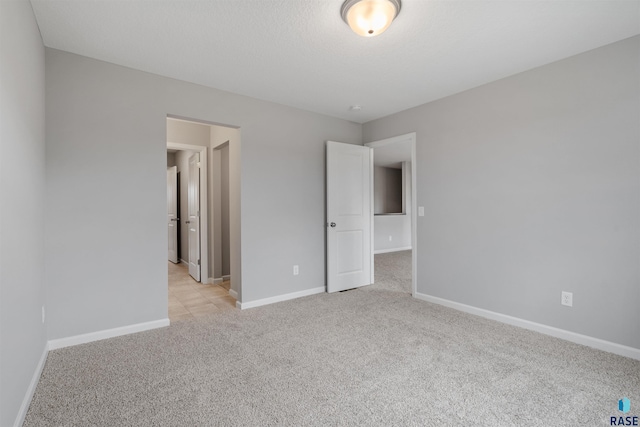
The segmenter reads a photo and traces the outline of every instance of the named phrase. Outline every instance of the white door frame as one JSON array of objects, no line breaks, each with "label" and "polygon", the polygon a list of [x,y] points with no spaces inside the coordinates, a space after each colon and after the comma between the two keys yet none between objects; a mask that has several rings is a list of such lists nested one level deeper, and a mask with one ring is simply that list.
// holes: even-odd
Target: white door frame
[{"label": "white door frame", "polygon": [[[376,148],[402,142],[409,142],[411,146],[411,196],[412,200],[411,207],[411,234],[412,256],[412,296],[416,297],[417,289],[417,213],[417,194],[416,183],[417,179],[416,144],[416,132],[406,134],[381,140],[370,142],[363,145],[373,148]],[[372,254],[373,252],[373,245],[372,246]]]},{"label": "white door frame", "polygon": [[208,175],[208,147],[171,142],[167,141],[167,149],[183,150],[198,152],[200,155],[200,198],[200,253],[201,262],[200,269],[200,280],[203,284],[209,282],[209,260],[208,247],[209,243],[208,234],[208,201],[207,197],[208,191],[207,187]]}]

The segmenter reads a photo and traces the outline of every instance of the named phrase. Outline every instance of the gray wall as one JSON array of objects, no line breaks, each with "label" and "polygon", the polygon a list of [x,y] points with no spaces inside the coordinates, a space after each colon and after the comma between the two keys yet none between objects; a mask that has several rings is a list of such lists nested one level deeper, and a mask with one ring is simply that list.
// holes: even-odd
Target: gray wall
[{"label": "gray wall", "polygon": [[406,250],[412,247],[411,236],[411,216],[408,214],[402,214],[398,215],[376,215],[374,218],[374,253],[378,253],[391,252],[399,250]]},{"label": "gray wall", "polygon": [[[630,346],[640,348],[640,50],[640,37],[635,37],[365,124],[362,131],[365,142],[417,131],[417,204],[425,207],[425,217],[418,217],[418,292]],[[559,305],[562,290],[574,292],[572,309]]]},{"label": "gray wall", "polygon": [[210,145],[210,126],[208,125],[169,118],[166,123],[167,135],[167,143],[177,143],[191,145],[195,145],[207,147]]},{"label": "gray wall", "polygon": [[[165,318],[167,314],[166,225],[166,114],[240,127],[242,136],[241,164],[232,166],[241,173],[241,199],[229,201],[233,206],[242,206],[241,301],[250,301],[324,286],[324,145],[326,140],[337,140],[356,144],[361,142],[361,125],[150,74],[55,50],[46,49],[47,99],[47,222],[46,243],[50,313],[50,339],[59,338]],[[293,263],[300,265],[300,276],[291,275]]]},{"label": "gray wall", "polygon": [[175,152],[173,153],[167,153],[167,167],[171,167],[176,166],[176,154]]},{"label": "gray wall", "polygon": [[[219,126],[211,126],[211,145],[213,149],[213,169],[212,179],[213,197],[210,211],[214,214],[213,219],[213,236],[212,241],[215,255],[213,261],[215,278],[220,279],[224,275],[231,275],[234,270],[231,254],[235,252],[231,249],[238,244],[234,241],[238,238],[232,232],[232,223],[238,222],[233,213],[231,201],[237,198],[236,191],[232,191],[232,187],[237,186],[237,173],[232,165],[236,160],[231,153],[238,151],[240,140],[240,130]],[[231,277],[231,289],[238,291],[239,278]]]},{"label": "gray wall", "polygon": [[379,166],[374,166],[374,214],[395,213],[402,213],[403,209],[402,203],[403,197],[403,189],[402,170],[398,169]]},{"label": "gray wall", "polygon": [[2,0],[0,4],[0,233],[0,387],[0,426],[12,426],[16,421],[20,407],[46,346],[46,331],[41,319],[41,308],[45,303],[44,250],[43,246],[44,232],[45,108],[45,91],[44,48],[29,2]]}]

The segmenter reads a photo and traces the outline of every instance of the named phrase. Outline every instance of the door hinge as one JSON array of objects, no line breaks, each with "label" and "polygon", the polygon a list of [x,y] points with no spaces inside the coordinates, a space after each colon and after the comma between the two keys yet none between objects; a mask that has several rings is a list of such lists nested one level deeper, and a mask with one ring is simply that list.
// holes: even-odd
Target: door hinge
[{"label": "door hinge", "polygon": [[198,265],[200,265],[200,258],[197,262]]}]

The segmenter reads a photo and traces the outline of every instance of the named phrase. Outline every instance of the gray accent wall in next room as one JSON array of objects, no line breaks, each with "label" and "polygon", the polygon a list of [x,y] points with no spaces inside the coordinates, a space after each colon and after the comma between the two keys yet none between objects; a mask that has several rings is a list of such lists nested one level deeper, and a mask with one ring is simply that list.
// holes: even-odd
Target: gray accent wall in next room
[{"label": "gray accent wall in next room", "polygon": [[[46,259],[50,313],[50,340],[167,318],[166,205],[166,114],[237,127],[241,130],[241,200],[229,202],[241,206],[241,274],[231,276],[241,280],[241,300],[248,302],[325,286],[324,239],[324,149],[326,139],[361,144],[361,125],[351,122],[155,75],[56,50],[46,49],[47,179]],[[291,275],[294,263],[301,269],[298,276]]]},{"label": "gray accent wall in next room", "polygon": [[403,187],[402,170],[400,169],[376,166],[374,168],[374,214],[403,213],[403,208],[402,204],[403,198]]},{"label": "gray accent wall in next room", "polygon": [[173,153],[167,153],[167,167],[171,167],[176,166],[176,154],[175,152]]},{"label": "gray accent wall in next room", "polygon": [[46,349],[46,330],[42,318],[42,308],[45,304],[44,238],[45,191],[45,53],[39,31],[29,1],[4,1],[0,2],[0,237],[0,366],[0,426],[19,425],[26,410],[20,411],[23,402],[28,403],[29,389],[32,379],[37,380],[38,367]]},{"label": "gray accent wall in next room", "polygon": [[[418,218],[418,293],[429,295],[640,349],[640,35],[365,124],[363,128],[364,141],[373,141],[413,131],[417,132],[417,204],[425,207],[425,216]],[[573,292],[573,308],[560,305],[561,291]]]}]

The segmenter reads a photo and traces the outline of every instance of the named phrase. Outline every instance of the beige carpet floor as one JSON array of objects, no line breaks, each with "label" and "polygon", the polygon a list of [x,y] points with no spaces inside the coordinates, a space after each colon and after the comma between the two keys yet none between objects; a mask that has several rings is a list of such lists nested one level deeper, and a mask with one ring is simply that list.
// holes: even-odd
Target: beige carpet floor
[{"label": "beige carpet floor", "polygon": [[618,415],[617,400],[625,396],[631,400],[632,413],[640,414],[640,362],[413,299],[405,293],[372,290],[317,295],[244,311],[230,310],[195,319],[175,322],[170,327],[51,351],[26,418],[25,426],[425,426],[609,426],[609,417]]},{"label": "beige carpet floor", "polygon": [[374,284],[365,287],[363,290],[377,290],[403,292],[410,295],[412,291],[412,250],[401,251],[374,255]]}]

